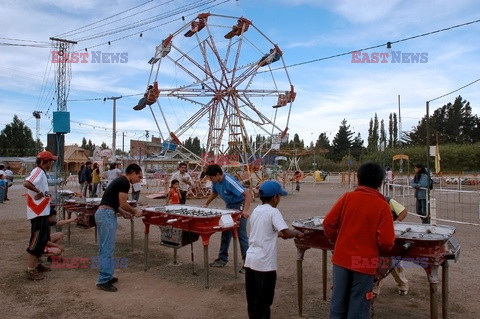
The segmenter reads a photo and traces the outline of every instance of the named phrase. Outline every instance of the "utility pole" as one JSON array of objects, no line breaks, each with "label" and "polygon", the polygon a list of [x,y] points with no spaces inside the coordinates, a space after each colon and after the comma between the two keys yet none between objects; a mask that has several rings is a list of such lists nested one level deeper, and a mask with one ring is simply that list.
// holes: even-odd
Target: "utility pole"
[{"label": "utility pole", "polygon": [[39,147],[40,129],[40,123],[41,115],[39,115],[43,112],[39,111],[34,111],[32,115],[33,115],[36,120],[36,132],[35,149],[35,153],[38,154],[39,152]]},{"label": "utility pole", "polygon": [[[400,95],[398,95],[398,137],[399,140],[398,141],[400,153],[403,157],[402,151],[402,126],[400,108]],[[402,156],[400,159],[400,164],[399,173],[402,174],[403,172],[403,158]],[[392,169],[393,171],[393,166]]]},{"label": "utility pole", "polygon": [[[59,158],[56,162],[55,177],[57,178],[62,175],[64,160],[64,140],[65,134],[70,132],[70,115],[67,111],[67,100],[70,88],[71,70],[70,51],[77,42],[58,38],[50,37],[52,44],[52,62],[56,60],[56,69],[55,78],[57,86],[57,112],[53,112],[53,131],[56,135],[56,140],[55,144],[56,148],[56,154]],[[58,202],[58,195],[57,186],[55,183],[55,201]]]},{"label": "utility pole", "polygon": [[116,162],[116,100],[123,98],[121,97],[123,96],[120,96],[116,97],[110,97],[105,99],[108,100],[113,100],[113,125],[112,142],[112,146],[113,152],[112,159],[115,164]]}]

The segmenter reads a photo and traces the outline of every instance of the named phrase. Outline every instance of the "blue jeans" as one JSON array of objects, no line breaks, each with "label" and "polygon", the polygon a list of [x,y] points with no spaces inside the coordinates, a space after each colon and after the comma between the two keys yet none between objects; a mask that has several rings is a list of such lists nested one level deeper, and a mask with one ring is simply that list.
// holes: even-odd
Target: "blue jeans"
[{"label": "blue jeans", "polygon": [[[240,225],[237,231],[240,244],[242,259],[245,260],[247,250],[248,250],[247,222],[247,219],[241,217],[240,221]],[[221,244],[219,253],[218,258],[224,261],[228,261],[228,250],[233,234],[231,230],[222,232],[221,239]],[[242,203],[227,204],[227,209],[236,209],[241,210],[244,202],[240,202]]]},{"label": "blue jeans", "polygon": [[96,227],[98,232],[99,258],[99,275],[97,283],[102,284],[107,282],[113,278],[114,268],[114,256],[116,236],[117,226],[117,218],[115,212],[111,209],[99,208],[95,214]]},{"label": "blue jeans", "polygon": [[370,319],[370,312],[371,300],[367,299],[367,293],[372,293],[374,277],[375,276],[359,273],[333,264],[333,289],[330,307],[330,319]]}]

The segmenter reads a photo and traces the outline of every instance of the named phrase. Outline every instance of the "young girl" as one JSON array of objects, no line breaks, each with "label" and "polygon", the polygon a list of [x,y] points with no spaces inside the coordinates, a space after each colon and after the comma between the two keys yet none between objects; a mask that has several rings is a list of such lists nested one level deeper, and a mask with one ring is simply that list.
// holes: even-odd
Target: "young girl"
[{"label": "young girl", "polygon": [[170,189],[167,195],[166,205],[169,205],[169,203],[174,204],[180,204],[180,200],[181,196],[179,188],[179,182],[177,179],[173,179],[171,182]]}]

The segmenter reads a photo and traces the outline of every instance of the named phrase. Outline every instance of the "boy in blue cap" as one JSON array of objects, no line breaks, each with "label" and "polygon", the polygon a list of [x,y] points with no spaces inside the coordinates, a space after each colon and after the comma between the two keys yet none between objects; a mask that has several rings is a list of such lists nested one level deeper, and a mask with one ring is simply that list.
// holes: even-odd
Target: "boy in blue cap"
[{"label": "boy in blue cap", "polygon": [[282,189],[281,185],[275,181],[265,181],[259,189],[259,193],[262,204],[256,207],[249,218],[250,228],[249,247],[247,251],[245,263],[246,273],[245,284],[249,318],[270,318],[270,307],[273,303],[274,293],[276,282],[277,258],[277,236],[286,239],[295,237],[300,238],[304,236],[303,232],[289,229],[281,214],[281,212],[276,208],[280,201],[281,196],[287,195],[286,191]]}]

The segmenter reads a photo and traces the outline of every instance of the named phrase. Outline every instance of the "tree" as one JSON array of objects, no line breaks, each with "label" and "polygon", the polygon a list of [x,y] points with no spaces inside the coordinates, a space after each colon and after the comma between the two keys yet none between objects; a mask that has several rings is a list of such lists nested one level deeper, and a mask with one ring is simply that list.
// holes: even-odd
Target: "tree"
[{"label": "tree", "polygon": [[[477,116],[472,114],[471,104],[458,95],[453,104],[449,103],[435,110],[429,118],[429,138],[432,142],[436,140],[436,133],[439,132],[439,141],[441,144],[446,143],[472,143],[480,141],[479,130],[478,125],[480,122]],[[412,129],[407,135],[406,141],[413,145],[426,145],[426,115],[419,122],[417,126]]]},{"label": "tree", "polygon": [[380,148],[382,151],[386,149],[387,141],[385,129],[384,120],[382,119],[380,123],[380,137],[379,141],[380,145]]},{"label": "tree", "polygon": [[355,133],[350,131],[350,127],[347,123],[346,119],[343,119],[340,126],[338,131],[332,142],[332,153],[330,158],[335,161],[339,161],[346,155],[347,155],[352,144],[351,136]]},{"label": "tree", "polygon": [[356,137],[354,139],[351,145],[351,156],[353,156],[358,162],[360,159],[360,157],[364,149],[363,145],[364,143],[363,138],[362,140],[361,136],[359,132]]},{"label": "tree", "polygon": [[393,115],[391,112],[389,115],[389,135],[388,144],[390,148],[394,146],[395,145],[394,140],[393,133],[394,135],[393,122]]},{"label": "tree", "polygon": [[317,149],[323,149],[330,150],[331,146],[328,138],[325,132],[320,134],[316,142],[314,147]]},{"label": "tree", "polygon": [[185,148],[186,148],[196,155],[201,156],[202,151],[201,148],[200,143],[200,139],[197,137],[193,138],[193,140],[190,136],[183,144]]},{"label": "tree", "polygon": [[397,114],[395,113],[393,113],[393,145],[391,146],[395,146],[399,144],[399,140],[400,141],[402,136],[402,132],[399,132],[398,125]]},{"label": "tree", "polygon": [[294,135],[293,141],[292,139],[287,145],[288,148],[293,149],[304,149],[304,141],[302,140],[300,140],[299,136],[296,132]]},{"label": "tree", "polygon": [[7,124],[5,128],[0,132],[0,149],[2,150],[3,156],[16,156],[20,157],[27,156],[36,156],[36,144],[33,138],[31,129],[25,125],[25,123],[19,119],[17,115],[13,115],[13,120],[11,124]]},{"label": "tree", "polygon": [[378,117],[376,112],[373,120],[371,119],[370,121],[367,141],[368,141],[367,149],[369,152],[373,152],[378,150],[379,142],[379,130]]}]

